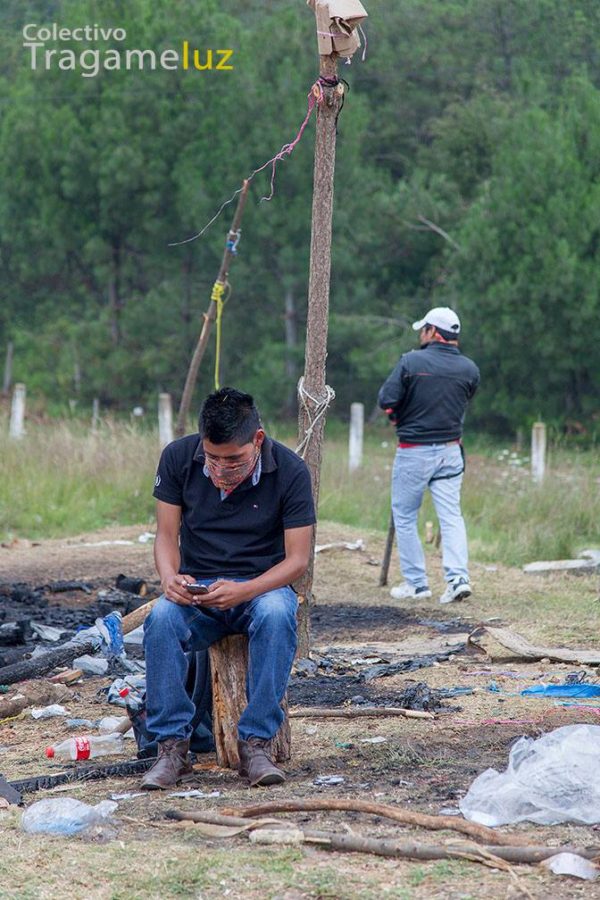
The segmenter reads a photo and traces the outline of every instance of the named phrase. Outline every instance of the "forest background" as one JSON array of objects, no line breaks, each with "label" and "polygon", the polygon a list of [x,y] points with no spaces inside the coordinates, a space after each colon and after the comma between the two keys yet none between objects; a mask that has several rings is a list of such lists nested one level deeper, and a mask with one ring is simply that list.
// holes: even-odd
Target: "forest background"
[{"label": "forest background", "polygon": [[[479,363],[483,385],[470,413],[470,429],[507,435],[541,417],[557,430],[593,439],[600,422],[600,4],[590,0],[368,0],[367,56],[339,69],[349,86],[339,124],[327,380],[338,396],[331,414],[343,417],[354,400],[373,410],[378,388],[401,353],[415,345],[410,323],[432,305],[452,305],[464,320],[463,350]],[[14,342],[13,381],[25,381],[31,401],[50,414],[90,410],[93,397],[114,413],[156,404],[157,391],[169,391],[177,404],[219,264],[232,207],[197,241],[169,246],[198,232],[247,176],[297,134],[318,67],[313,15],[301,0],[3,0],[0,9],[0,351]],[[314,132],[312,122],[291,157],[278,166],[273,200],[258,202],[268,190],[268,173],[254,179],[224,315],[221,381],[252,390],[267,416],[277,419],[294,416],[295,384],[302,370],[307,291]],[[31,70],[21,31],[25,23],[124,27],[126,42],[92,42],[90,46],[163,50],[170,47],[233,48],[234,71],[120,71],[83,78],[80,71]],[[213,346],[201,370],[195,402],[212,389]]]}]

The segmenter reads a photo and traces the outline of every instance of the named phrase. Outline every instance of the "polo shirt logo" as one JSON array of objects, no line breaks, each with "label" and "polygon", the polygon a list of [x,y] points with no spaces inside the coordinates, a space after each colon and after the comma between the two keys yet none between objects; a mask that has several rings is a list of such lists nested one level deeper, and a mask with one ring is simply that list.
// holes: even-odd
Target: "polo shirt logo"
[{"label": "polo shirt logo", "polygon": [[157,487],[160,485],[161,481],[161,476],[157,474],[156,478],[155,479],[155,486]]}]

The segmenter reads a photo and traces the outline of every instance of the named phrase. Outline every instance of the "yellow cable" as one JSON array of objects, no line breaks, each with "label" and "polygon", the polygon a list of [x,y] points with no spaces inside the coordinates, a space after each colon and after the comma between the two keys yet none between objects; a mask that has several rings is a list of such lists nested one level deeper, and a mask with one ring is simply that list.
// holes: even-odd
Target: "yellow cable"
[{"label": "yellow cable", "polygon": [[220,356],[221,346],[221,332],[223,305],[224,304],[223,297],[225,286],[222,282],[216,281],[213,286],[211,295],[211,299],[216,305],[216,339],[215,362],[215,372],[214,376],[215,390],[219,390],[220,385],[219,380]]}]

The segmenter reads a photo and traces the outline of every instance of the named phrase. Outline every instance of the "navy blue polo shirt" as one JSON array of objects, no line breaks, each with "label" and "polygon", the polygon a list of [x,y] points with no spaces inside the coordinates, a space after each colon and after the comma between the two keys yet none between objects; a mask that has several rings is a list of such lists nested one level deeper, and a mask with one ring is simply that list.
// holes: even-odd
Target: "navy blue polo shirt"
[{"label": "navy blue polo shirt", "polygon": [[258,576],[285,559],[284,529],[313,525],[316,520],[309,472],[301,457],[282,444],[266,437],[261,448],[261,474],[256,485],[250,476],[223,499],[221,492],[204,473],[205,459],[201,438],[196,433],[174,441],[164,449],[160,459],[153,494],[156,499],[182,507],[180,535],[181,572],[200,578],[250,578]]}]

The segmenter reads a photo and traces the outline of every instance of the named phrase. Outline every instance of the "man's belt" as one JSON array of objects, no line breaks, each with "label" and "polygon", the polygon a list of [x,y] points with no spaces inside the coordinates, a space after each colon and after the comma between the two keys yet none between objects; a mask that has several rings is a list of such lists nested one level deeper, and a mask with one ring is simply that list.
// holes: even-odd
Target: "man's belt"
[{"label": "man's belt", "polygon": [[[426,443],[418,443],[398,442],[397,447],[401,449],[405,449],[421,447],[426,446],[432,446],[432,444]],[[444,442],[438,442],[447,446],[461,443],[460,439],[455,439],[450,441]]]}]

